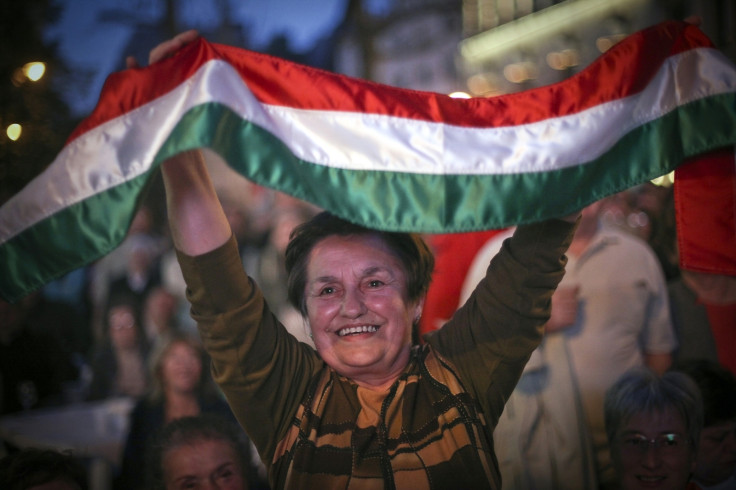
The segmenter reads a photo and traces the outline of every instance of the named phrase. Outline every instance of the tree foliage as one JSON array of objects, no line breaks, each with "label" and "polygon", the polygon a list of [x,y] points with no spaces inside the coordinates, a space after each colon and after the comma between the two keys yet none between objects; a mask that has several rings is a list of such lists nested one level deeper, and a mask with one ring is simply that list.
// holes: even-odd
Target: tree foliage
[{"label": "tree foliage", "polygon": [[[67,69],[56,53],[56,47],[43,41],[43,28],[58,15],[58,9],[48,0],[0,1],[0,203],[17,192],[29,181],[41,172],[56,156],[76,123],[71,117],[67,105],[54,88],[54,80]],[[27,62],[40,61],[46,64],[45,74],[39,81],[33,82],[22,76],[20,70]],[[19,140],[13,141],[6,135],[6,128],[13,123],[21,125],[22,131]]]}]

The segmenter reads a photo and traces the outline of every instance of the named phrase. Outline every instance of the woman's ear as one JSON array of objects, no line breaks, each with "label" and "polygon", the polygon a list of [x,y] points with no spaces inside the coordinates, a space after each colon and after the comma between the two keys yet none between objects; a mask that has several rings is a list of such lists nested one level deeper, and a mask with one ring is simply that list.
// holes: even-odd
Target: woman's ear
[{"label": "woman's ear", "polygon": [[413,324],[417,324],[420,320],[425,302],[426,297],[423,297],[419,300],[418,300],[414,307],[413,316]]}]

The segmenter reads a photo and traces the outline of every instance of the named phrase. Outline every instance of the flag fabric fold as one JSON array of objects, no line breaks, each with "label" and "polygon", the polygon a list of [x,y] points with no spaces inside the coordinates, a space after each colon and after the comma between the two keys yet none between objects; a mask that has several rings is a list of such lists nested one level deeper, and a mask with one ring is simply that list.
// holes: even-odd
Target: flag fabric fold
[{"label": "flag fabric fold", "polygon": [[93,261],[115,248],[122,240],[148,181],[163,160],[187,149],[207,147],[219,153],[232,168],[254,182],[296,196],[347,219],[377,229],[444,233],[498,228],[571,213],[593,201],[675,170],[684,159],[736,143],[736,70],[697,27],[679,22],[666,22],[631,35],[578,74],[558,84],[491,98],[453,99],[445,95],[396,88],[334,74],[265,55],[199,40],[153,66],[111,74],[93,113],[80,124],[49,168],[0,208],[0,296],[13,301],[66,272]]}]

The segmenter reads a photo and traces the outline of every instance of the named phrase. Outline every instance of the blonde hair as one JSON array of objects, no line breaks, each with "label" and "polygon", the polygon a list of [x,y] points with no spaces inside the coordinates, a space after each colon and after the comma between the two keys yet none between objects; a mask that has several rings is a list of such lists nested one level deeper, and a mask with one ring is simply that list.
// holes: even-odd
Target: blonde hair
[{"label": "blonde hair", "polygon": [[198,396],[203,397],[208,397],[215,393],[214,387],[209,373],[206,353],[200,340],[193,336],[180,333],[174,333],[153,352],[149,360],[149,369],[151,381],[151,386],[149,398],[154,401],[160,401],[164,399],[165,394],[164,390],[163,367],[163,363],[173,347],[179,344],[184,344],[191,348],[197,355],[202,367],[198,387]]}]

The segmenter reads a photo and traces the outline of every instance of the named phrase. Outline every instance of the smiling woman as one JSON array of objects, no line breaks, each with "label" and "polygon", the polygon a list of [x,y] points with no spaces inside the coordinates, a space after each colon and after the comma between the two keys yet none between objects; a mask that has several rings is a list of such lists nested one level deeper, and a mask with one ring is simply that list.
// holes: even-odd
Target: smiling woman
[{"label": "smiling woman", "polygon": [[607,391],[605,399],[605,422],[615,472],[622,490],[631,490],[653,488],[664,490],[694,490],[699,487],[689,483],[696,466],[696,455],[703,422],[703,409],[702,398],[697,386],[686,374],[670,371],[661,376],[647,369],[637,369],[626,373]]},{"label": "smiling woman", "polygon": [[[518,227],[489,267],[488,273],[466,303],[442,329],[426,336],[422,345],[412,341],[412,330],[420,318],[433,267],[433,256],[419,235],[383,232],[354,225],[325,212],[294,230],[286,252],[289,299],[306,319],[314,338],[316,350],[292,337],[270,309],[257,285],[244,272],[237,244],[211,179],[202,152],[189,150],[162,163],[172,237],[186,283],[191,312],[212,362],[212,374],[267,467],[272,488],[500,488],[500,477],[492,442],[492,431],[530,355],[541,340],[543,326],[549,317],[551,295],[564,274],[565,252],[575,231],[574,216]],[[189,31],[152,50],[152,63],[197,37]]]},{"label": "smiling woman", "polygon": [[307,319],[315,345],[325,362],[361,386],[378,389],[388,387],[408,363],[413,328],[417,325],[428,289],[434,262],[432,254],[425,243],[415,235],[372,232],[324,212],[295,230],[286,253],[286,266],[289,273],[289,297]]},{"label": "smiling woman", "polygon": [[[491,441],[492,428],[529,355],[541,338],[541,327],[548,317],[550,296],[563,273],[564,253],[574,225],[561,220],[520,227],[508,242],[467,304],[441,329],[419,346],[412,343],[412,328],[419,320],[434,261],[427,246],[417,235],[381,232],[353,225],[325,212],[294,230],[287,252],[290,300],[307,318],[317,352],[290,336],[269,310],[258,288],[244,275],[233,236],[195,256],[179,252],[193,313],[213,362],[213,372],[237,417],[259,449],[274,488],[346,487],[359,482],[397,488],[498,488],[500,484]],[[196,167],[197,156],[180,156],[178,174],[170,176],[172,181],[181,178],[182,169]],[[188,244],[189,233],[178,244],[180,249]],[[192,221],[175,220],[178,226]]]}]

